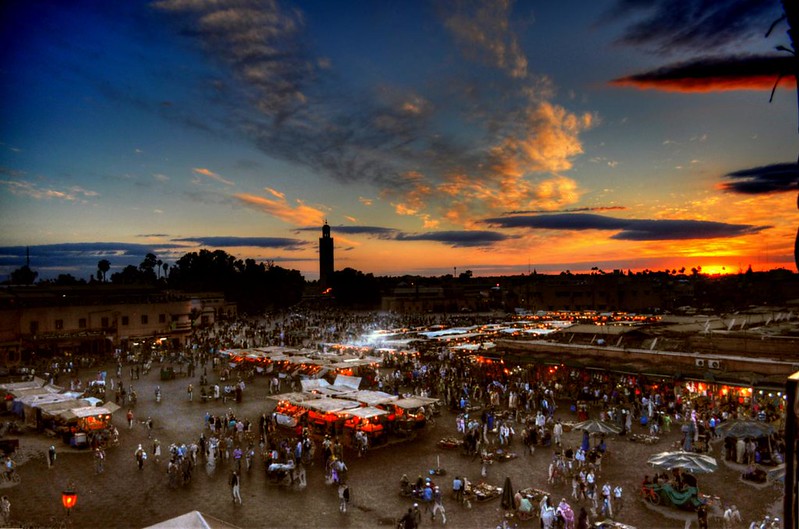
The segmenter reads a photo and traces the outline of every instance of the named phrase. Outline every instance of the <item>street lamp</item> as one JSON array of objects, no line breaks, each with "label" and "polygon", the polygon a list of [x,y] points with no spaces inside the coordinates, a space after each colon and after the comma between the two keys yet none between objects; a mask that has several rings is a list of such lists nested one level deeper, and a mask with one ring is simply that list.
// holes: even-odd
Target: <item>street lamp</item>
[{"label": "street lamp", "polygon": [[62,504],[66,510],[68,517],[73,507],[77,504],[78,495],[71,486],[66,490],[62,492],[61,497]]}]

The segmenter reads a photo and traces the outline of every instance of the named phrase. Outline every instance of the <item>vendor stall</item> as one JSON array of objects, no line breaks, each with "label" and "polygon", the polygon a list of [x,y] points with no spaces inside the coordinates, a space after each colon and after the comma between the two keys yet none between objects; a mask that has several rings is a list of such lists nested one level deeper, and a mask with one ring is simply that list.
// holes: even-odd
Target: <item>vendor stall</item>
[{"label": "vendor stall", "polygon": [[358,402],[343,399],[326,397],[307,401],[302,404],[303,407],[308,409],[307,421],[313,432],[319,434],[331,434],[336,435],[343,432],[345,419],[339,412],[360,407]]},{"label": "vendor stall", "polygon": [[432,406],[437,406],[439,402],[438,399],[426,397],[415,396],[398,399],[390,404],[395,408],[397,416],[396,423],[396,429],[398,433],[410,433],[417,429],[424,428],[432,414]]},{"label": "vendor stall", "polygon": [[352,446],[356,446],[354,438],[356,432],[361,431],[367,435],[369,446],[373,446],[381,444],[386,441],[386,431],[384,423],[389,412],[370,406],[366,406],[345,410],[338,413],[345,418],[344,427],[348,435],[345,435],[345,439],[351,442]]}]

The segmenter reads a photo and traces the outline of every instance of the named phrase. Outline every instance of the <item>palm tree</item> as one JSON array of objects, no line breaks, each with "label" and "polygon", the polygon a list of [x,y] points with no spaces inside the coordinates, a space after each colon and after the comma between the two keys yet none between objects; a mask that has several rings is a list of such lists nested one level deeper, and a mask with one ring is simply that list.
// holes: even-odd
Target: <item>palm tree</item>
[{"label": "palm tree", "polygon": [[103,259],[98,262],[98,271],[102,277],[102,281],[105,282],[107,273],[110,270],[111,264],[107,259]]}]

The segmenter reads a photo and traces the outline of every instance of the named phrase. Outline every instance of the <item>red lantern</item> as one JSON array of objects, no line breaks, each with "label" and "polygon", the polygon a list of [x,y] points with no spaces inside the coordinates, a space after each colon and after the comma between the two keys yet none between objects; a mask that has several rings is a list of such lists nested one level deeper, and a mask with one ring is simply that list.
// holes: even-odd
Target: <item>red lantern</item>
[{"label": "red lantern", "polygon": [[78,496],[77,493],[70,489],[71,490],[64,491],[61,496],[62,504],[67,511],[68,514],[75,505],[76,505]]}]

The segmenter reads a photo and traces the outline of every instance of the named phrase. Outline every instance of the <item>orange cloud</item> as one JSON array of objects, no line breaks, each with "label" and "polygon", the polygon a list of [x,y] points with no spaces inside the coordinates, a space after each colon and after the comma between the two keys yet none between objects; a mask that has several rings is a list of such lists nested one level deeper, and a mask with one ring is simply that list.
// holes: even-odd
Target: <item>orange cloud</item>
[{"label": "orange cloud", "polygon": [[235,186],[235,183],[221,176],[206,168],[194,168],[192,171],[197,174],[205,176],[209,178],[225,185],[231,186]]},{"label": "orange cloud", "polygon": [[273,216],[285,222],[299,226],[319,226],[324,222],[325,214],[320,210],[306,205],[301,201],[297,199],[297,205],[293,208],[285,199],[275,200],[248,194],[236,194],[233,196],[247,206],[268,214]]}]

